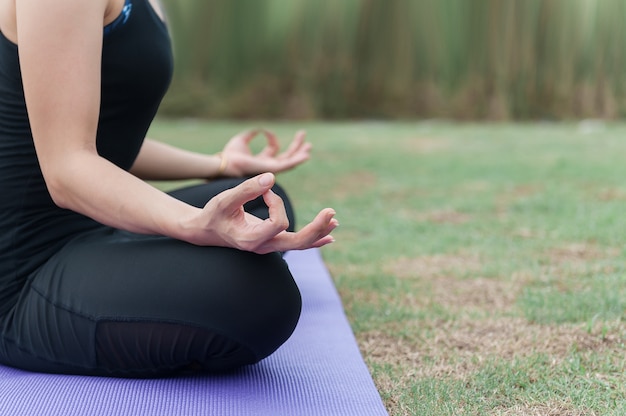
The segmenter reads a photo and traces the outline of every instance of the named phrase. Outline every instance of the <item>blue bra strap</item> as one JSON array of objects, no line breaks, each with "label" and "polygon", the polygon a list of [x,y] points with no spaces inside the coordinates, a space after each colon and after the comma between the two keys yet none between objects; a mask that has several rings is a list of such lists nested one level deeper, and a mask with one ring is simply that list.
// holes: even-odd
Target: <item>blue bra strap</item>
[{"label": "blue bra strap", "polygon": [[112,22],[104,27],[104,35],[107,35],[113,31],[118,27],[124,25],[127,21],[131,13],[132,9],[132,5],[131,0],[125,0],[124,6],[119,16]]}]

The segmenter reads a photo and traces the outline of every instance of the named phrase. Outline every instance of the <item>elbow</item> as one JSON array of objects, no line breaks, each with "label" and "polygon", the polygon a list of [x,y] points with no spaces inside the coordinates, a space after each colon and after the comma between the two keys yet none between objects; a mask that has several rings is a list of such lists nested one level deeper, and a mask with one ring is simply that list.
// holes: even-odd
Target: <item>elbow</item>
[{"label": "elbow", "polygon": [[67,184],[60,178],[56,175],[44,174],[45,183],[49,194],[54,204],[60,208],[67,209],[71,209],[71,198],[69,197],[68,188]]},{"label": "elbow", "polygon": [[63,189],[57,186],[53,186],[47,185],[49,194],[54,204],[60,208],[67,209],[71,209],[68,198],[67,198],[66,194]]},{"label": "elbow", "polygon": [[90,172],[96,162],[93,159],[92,154],[96,153],[95,149],[88,148],[84,150],[80,148],[77,149],[68,149],[62,154],[50,151],[46,152],[40,151],[38,154],[38,160],[47,190],[53,203],[57,206],[64,209],[68,209],[76,211],[81,200],[80,193],[85,187],[85,179],[94,177]]},{"label": "elbow", "polygon": [[40,158],[39,161],[43,177],[49,194],[53,203],[60,208],[74,210],[76,210],[80,190],[91,162],[83,152],[69,151],[60,158]]}]

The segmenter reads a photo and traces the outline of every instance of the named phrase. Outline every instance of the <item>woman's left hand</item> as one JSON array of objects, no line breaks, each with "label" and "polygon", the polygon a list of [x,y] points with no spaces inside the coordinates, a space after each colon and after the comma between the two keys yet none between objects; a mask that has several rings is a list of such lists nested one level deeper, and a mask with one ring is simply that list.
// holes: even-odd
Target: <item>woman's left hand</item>
[{"label": "woman's left hand", "polygon": [[[266,130],[251,130],[242,132],[230,139],[222,151],[222,155],[227,162],[222,176],[235,177],[251,176],[266,172],[278,173],[289,170],[303,163],[309,159],[312,145],[305,140],[306,135],[305,131],[298,131],[294,139],[285,151],[281,152],[278,140],[274,134]],[[256,154],[252,153],[249,144],[259,134],[263,134],[267,142],[265,148]]]}]

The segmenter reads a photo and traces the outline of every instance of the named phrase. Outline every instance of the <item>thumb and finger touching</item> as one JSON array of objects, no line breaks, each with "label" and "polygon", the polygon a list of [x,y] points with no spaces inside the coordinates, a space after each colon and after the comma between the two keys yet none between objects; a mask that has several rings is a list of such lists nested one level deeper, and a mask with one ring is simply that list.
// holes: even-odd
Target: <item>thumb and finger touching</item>
[{"label": "thumb and finger touching", "polygon": [[272,173],[263,173],[245,181],[233,188],[222,192],[223,204],[229,207],[238,208],[260,196],[269,190],[274,184],[275,178]]},{"label": "thumb and finger touching", "polygon": [[276,136],[271,132],[267,130],[262,130],[262,132],[266,138],[267,143],[263,150],[261,151],[259,155],[265,157],[275,157],[278,153],[280,149],[280,145]]}]

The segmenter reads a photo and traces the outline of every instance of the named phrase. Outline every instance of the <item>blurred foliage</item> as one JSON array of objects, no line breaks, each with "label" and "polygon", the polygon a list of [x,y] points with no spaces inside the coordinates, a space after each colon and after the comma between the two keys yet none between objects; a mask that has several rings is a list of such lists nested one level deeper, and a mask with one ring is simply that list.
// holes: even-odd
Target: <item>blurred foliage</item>
[{"label": "blurred foliage", "polygon": [[616,0],[165,0],[174,43],[177,68],[171,91],[163,104],[162,115],[178,116],[246,118],[420,118],[446,117],[461,119],[553,119],[593,117],[618,118],[626,114],[626,1]]}]

